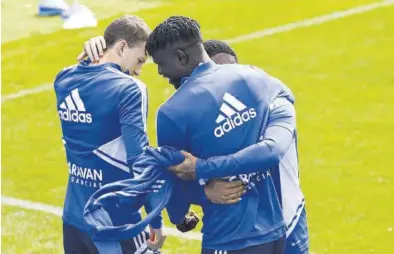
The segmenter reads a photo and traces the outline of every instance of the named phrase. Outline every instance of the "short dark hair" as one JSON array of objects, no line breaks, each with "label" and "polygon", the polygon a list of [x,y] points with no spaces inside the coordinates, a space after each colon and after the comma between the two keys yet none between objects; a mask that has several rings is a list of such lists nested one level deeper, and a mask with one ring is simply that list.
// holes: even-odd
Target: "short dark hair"
[{"label": "short dark hair", "polygon": [[237,56],[235,52],[226,42],[218,40],[206,40],[203,44],[206,51],[210,57],[211,57],[219,53],[226,53],[231,55],[235,57],[236,61],[238,61]]},{"label": "short dark hair", "polygon": [[149,37],[146,47],[148,54],[152,56],[157,50],[166,48],[167,46],[179,42],[196,43],[202,43],[203,39],[200,31],[200,27],[199,23],[195,20],[191,18],[183,16],[171,16],[157,26],[153,31]]},{"label": "short dark hair", "polygon": [[114,20],[105,30],[104,34],[104,38],[106,42],[108,48],[112,47],[117,41],[121,40],[125,40],[130,48],[138,42],[147,42],[148,38],[151,31],[150,29],[143,19],[137,16],[126,15],[121,17]]}]

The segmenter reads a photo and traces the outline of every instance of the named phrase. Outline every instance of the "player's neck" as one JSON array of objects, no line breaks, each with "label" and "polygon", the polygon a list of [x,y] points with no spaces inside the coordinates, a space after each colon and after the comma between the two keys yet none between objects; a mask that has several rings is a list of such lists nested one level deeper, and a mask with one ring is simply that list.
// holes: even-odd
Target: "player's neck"
[{"label": "player's neck", "polygon": [[201,58],[201,63],[206,63],[210,61],[211,61],[211,60],[208,54],[204,51]]},{"label": "player's neck", "polygon": [[194,64],[193,65],[193,69],[197,68],[200,64],[203,64],[208,62],[211,61],[211,60],[207,53],[205,51],[200,54],[199,55],[199,56],[194,58],[195,60]]},{"label": "player's neck", "polygon": [[100,59],[98,63],[98,64],[113,63],[117,64],[117,65],[121,66],[121,60],[117,55],[111,54],[108,52],[106,52]]}]

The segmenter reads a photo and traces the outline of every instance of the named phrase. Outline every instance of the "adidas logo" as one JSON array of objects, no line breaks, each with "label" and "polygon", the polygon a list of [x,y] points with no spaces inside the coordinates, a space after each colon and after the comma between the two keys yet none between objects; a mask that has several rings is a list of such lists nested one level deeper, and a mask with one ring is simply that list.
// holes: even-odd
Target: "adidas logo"
[{"label": "adidas logo", "polygon": [[92,115],[89,113],[85,113],[86,111],[84,104],[80,97],[79,93],[78,88],[72,91],[70,95],[65,98],[65,102],[62,102],[59,107],[61,109],[57,111],[61,119],[64,121],[80,123],[92,123]]},{"label": "adidas logo", "polygon": [[214,135],[219,138],[229,132],[233,129],[256,117],[256,110],[253,108],[248,109],[243,103],[229,93],[225,93],[223,98],[224,102],[222,104],[220,108],[221,114],[217,117],[216,122],[219,126],[214,129]]}]

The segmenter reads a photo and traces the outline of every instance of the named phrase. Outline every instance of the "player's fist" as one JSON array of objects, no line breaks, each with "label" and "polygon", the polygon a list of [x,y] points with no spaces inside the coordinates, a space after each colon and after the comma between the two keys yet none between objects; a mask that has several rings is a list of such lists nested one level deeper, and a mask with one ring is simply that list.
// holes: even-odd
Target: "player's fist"
[{"label": "player's fist", "polygon": [[150,249],[155,250],[162,248],[166,238],[166,234],[163,228],[157,229],[152,229],[151,227],[149,240],[147,240],[147,244]]},{"label": "player's fist", "polygon": [[196,157],[189,153],[184,151],[181,151],[185,158],[183,162],[180,164],[173,166],[169,167],[169,170],[174,173],[177,177],[183,180],[192,180],[196,179],[196,173],[195,171],[196,167],[197,157]]},{"label": "player's fist", "polygon": [[187,215],[185,217],[183,221],[183,223],[176,225],[177,229],[182,232],[187,232],[194,229],[196,227],[200,220],[198,216],[192,211],[189,211]]}]

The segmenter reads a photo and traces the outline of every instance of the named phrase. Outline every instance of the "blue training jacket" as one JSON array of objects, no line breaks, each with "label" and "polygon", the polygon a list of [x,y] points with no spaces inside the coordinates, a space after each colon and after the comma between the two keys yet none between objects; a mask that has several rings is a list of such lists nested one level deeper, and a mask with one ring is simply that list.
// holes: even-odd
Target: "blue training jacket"
[{"label": "blue training jacket", "polygon": [[[140,172],[133,172],[129,169],[136,157],[142,153],[142,148],[148,145],[146,130],[147,104],[146,86],[140,81],[121,72],[120,66],[113,63],[107,63],[99,65],[89,65],[85,62],[63,69],[57,76],[54,83],[54,88],[57,100],[57,109],[61,124],[62,134],[62,140],[64,145],[69,175],[66,196],[63,211],[63,223],[77,228],[82,231],[86,231],[83,215],[83,210],[87,201],[93,193],[106,184],[131,178]],[[142,219],[138,213],[131,215],[120,210],[115,223],[121,225],[131,221],[135,223]],[[151,223],[153,228],[161,228],[161,217]],[[152,209],[147,206],[147,210]]]},{"label": "blue training jacket", "polygon": [[[282,98],[291,104],[294,100],[291,92],[281,81],[254,67],[236,64],[230,65],[217,65],[211,61],[199,65],[192,73],[190,77],[184,78],[181,87],[158,109],[157,122],[158,146],[169,146],[187,151],[202,159],[226,156],[237,152],[259,142],[261,135],[270,123],[270,108],[275,99]],[[242,198],[241,202],[231,205],[214,204],[209,202],[202,204],[204,214],[203,219],[203,249],[230,251],[277,240],[285,234],[285,224],[282,211],[281,201],[276,188],[280,183],[280,177],[278,173],[278,161],[275,155],[265,163],[252,164],[236,173],[234,169],[238,169],[236,160],[224,160],[229,163],[227,173],[219,169],[222,167],[207,167],[199,165],[196,171],[198,178],[211,179],[228,176],[229,181],[237,180],[239,174],[246,174],[243,178],[251,181],[255,188],[250,189]],[[289,132],[290,142],[293,138],[293,132]]]}]

